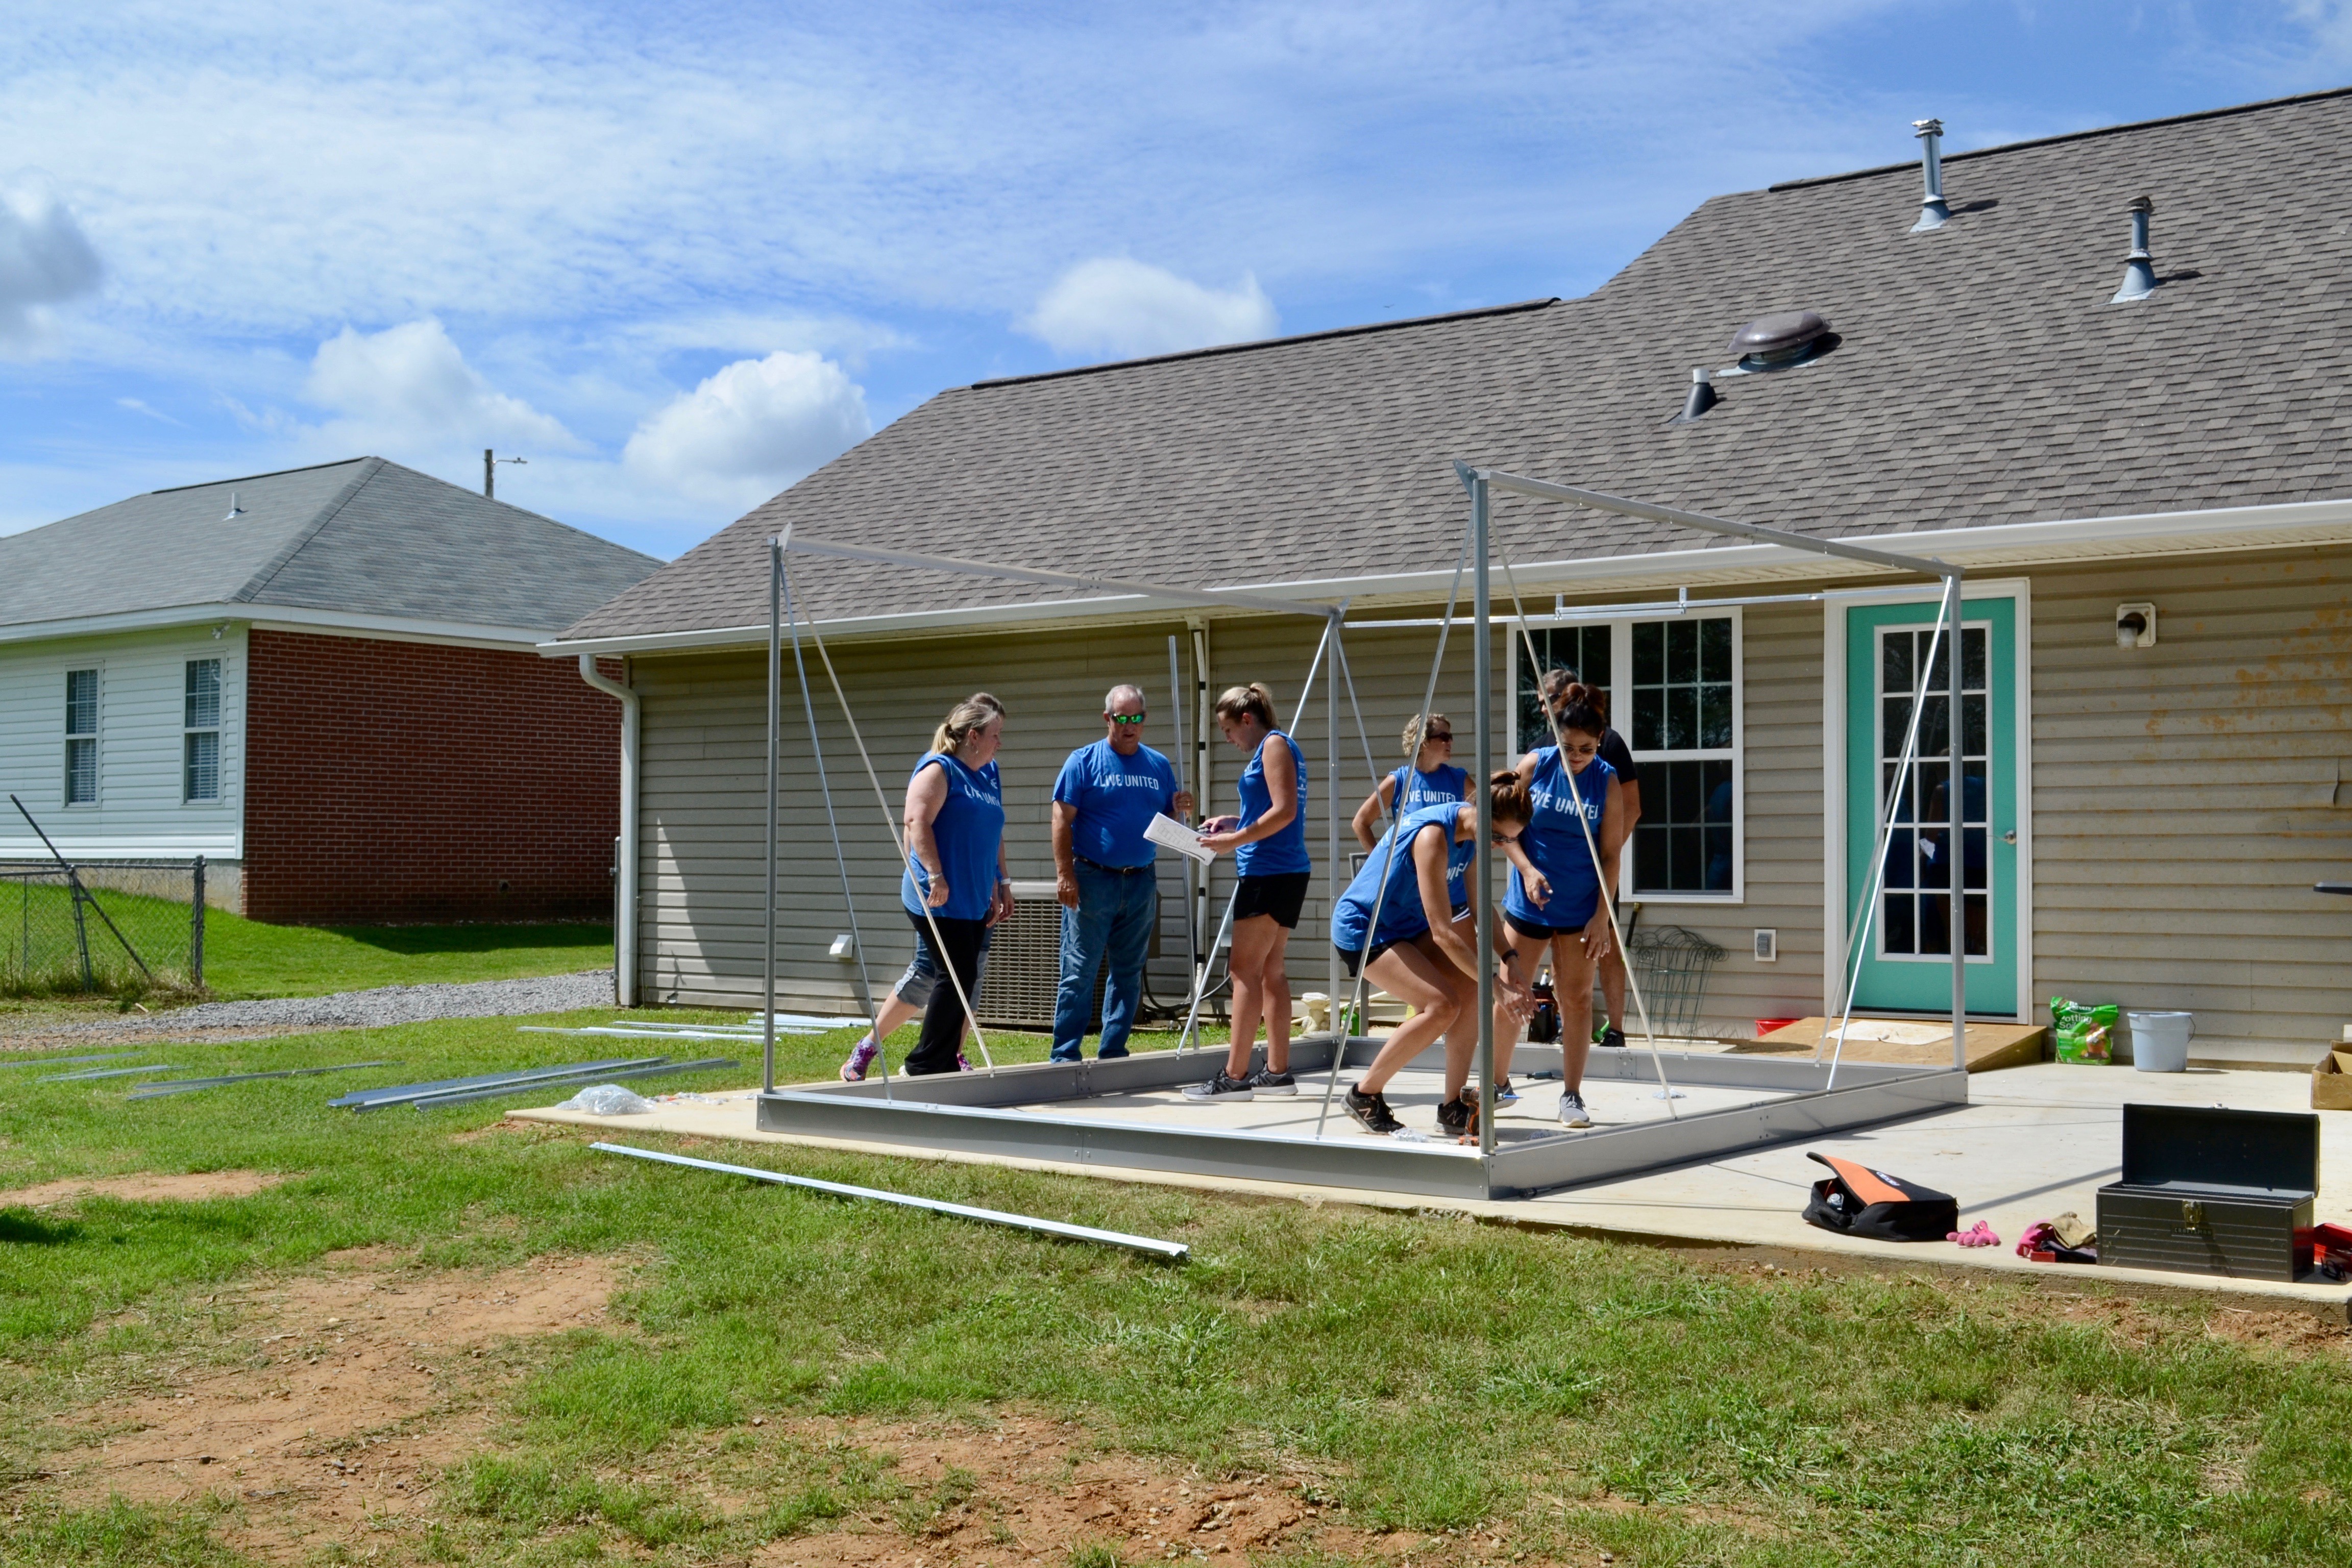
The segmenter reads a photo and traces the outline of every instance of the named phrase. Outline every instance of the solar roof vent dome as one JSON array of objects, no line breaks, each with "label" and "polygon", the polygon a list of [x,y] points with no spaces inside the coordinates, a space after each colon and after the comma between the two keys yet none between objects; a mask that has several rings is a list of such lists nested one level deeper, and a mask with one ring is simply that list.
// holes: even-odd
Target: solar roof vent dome
[{"label": "solar roof vent dome", "polygon": [[1730,351],[1738,357],[1738,372],[1752,374],[1781,370],[1807,363],[1832,350],[1840,341],[1821,313],[1807,310],[1775,313],[1754,320],[1739,329],[1731,341]]}]

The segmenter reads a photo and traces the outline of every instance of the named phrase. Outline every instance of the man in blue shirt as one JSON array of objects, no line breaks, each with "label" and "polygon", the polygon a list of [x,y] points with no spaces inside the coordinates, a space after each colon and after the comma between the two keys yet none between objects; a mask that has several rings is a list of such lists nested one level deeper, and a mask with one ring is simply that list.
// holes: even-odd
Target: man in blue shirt
[{"label": "man in blue shirt", "polygon": [[1127,1042],[1140,1000],[1143,966],[1158,910],[1154,847],[1143,835],[1155,815],[1188,817],[1195,807],[1192,793],[1178,789],[1174,769],[1165,756],[1141,743],[1147,710],[1143,691],[1133,685],[1120,685],[1106,697],[1105,738],[1070,753],[1054,787],[1052,813],[1057,900],[1063,907],[1060,966],[1052,1058],[1079,1061],[1098,971],[1108,958],[1109,969],[1098,1053],[1104,1058],[1128,1056]]}]

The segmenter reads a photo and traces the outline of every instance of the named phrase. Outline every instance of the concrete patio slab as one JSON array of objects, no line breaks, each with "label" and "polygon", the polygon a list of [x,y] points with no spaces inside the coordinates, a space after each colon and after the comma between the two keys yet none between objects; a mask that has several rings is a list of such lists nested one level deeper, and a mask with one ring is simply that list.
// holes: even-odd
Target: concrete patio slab
[{"label": "concrete patio slab", "polygon": [[[2227,1298],[2234,1304],[2292,1307],[2352,1321],[2352,1287],[2336,1282],[2278,1283],[2167,1272],[2034,1264],[2015,1256],[2011,1244],[2029,1224],[2070,1209],[2091,1219],[2097,1188],[2119,1173],[2121,1110],[2126,1101],[2278,1110],[2308,1110],[2308,1075],[2238,1069],[2200,1069],[2172,1076],[2044,1062],[1977,1078],[1970,1103],[1895,1122],[1510,1200],[1483,1200],[947,1152],[926,1157],[1303,1201],[1465,1213],[1491,1221],[1671,1244],[1825,1256],[1865,1267],[1929,1266],[2029,1276],[2038,1280]],[[1804,1156],[1817,1147],[1955,1194],[1966,1225],[1983,1218],[2004,1238],[2000,1248],[1963,1249],[1942,1242],[1902,1246],[1858,1240],[1807,1226],[1799,1215],[1820,1166]],[[906,1149],[852,1139],[760,1131],[755,1125],[757,1090],[667,1100],[649,1115],[606,1118],[544,1109],[512,1112],[518,1119],[592,1127],[609,1138],[646,1131],[748,1142],[777,1142],[908,1157]],[[1157,1093],[1090,1101],[1087,1115],[1160,1121],[1206,1115],[1312,1124],[1314,1099],[1209,1108],[1164,1105]],[[2319,1220],[2352,1224],[2352,1113],[2323,1113]],[[1587,1084],[1597,1119],[1646,1120],[1664,1111],[1652,1086],[1616,1080]],[[1556,1129],[1557,1084],[1522,1083],[1523,1100],[1497,1121],[1506,1142]],[[1410,1125],[1431,1125],[1436,1090],[1415,1077],[1391,1099]],[[1336,1115],[1332,1138],[1365,1137]],[[1726,1092],[1687,1087],[1690,1096]]]}]

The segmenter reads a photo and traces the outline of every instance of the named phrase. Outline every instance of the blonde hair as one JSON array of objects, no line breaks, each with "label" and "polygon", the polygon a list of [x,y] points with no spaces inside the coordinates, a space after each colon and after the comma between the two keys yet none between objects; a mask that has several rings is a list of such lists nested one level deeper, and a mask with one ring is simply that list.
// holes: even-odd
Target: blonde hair
[{"label": "blonde hair", "polygon": [[1441,722],[1445,723],[1451,728],[1451,721],[1444,712],[1433,711],[1417,716],[1404,726],[1402,738],[1403,752],[1409,758],[1416,758],[1421,745],[1428,742],[1427,730]]},{"label": "blonde hair", "polygon": [[955,705],[935,731],[930,748],[932,752],[953,755],[959,753],[961,746],[971,734],[1004,717],[1005,711],[1000,700],[986,692],[979,692]]},{"label": "blonde hair", "polygon": [[1254,717],[1268,731],[1277,728],[1272,692],[1262,683],[1252,682],[1229,688],[1217,700],[1214,710],[1218,719],[1233,721]]}]

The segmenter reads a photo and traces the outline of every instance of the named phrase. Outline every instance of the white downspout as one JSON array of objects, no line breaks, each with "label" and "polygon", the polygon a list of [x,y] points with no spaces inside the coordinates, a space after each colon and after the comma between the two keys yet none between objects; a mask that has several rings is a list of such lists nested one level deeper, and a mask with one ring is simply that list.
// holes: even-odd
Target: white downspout
[{"label": "white downspout", "polygon": [[617,905],[615,918],[615,995],[619,1006],[636,1006],[637,931],[639,696],[628,687],[599,673],[593,655],[579,655],[579,668],[583,679],[593,688],[617,699],[623,706],[620,753],[619,848],[617,856]]}]

